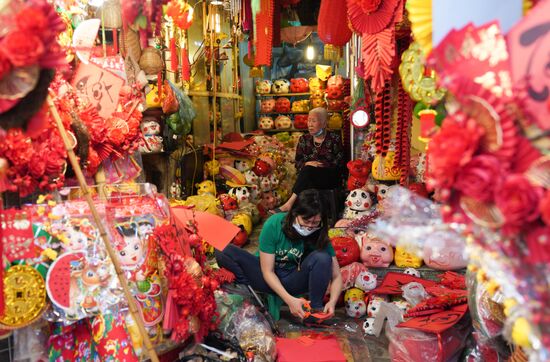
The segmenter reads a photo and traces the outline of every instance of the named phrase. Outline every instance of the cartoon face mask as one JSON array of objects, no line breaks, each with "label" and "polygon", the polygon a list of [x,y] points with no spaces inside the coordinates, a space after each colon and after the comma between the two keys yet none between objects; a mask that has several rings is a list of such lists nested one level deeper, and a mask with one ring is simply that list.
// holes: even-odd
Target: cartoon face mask
[{"label": "cartoon face mask", "polygon": [[361,259],[366,266],[373,267],[388,267],[393,260],[393,248],[389,245],[383,241],[375,237],[373,237],[368,234],[366,234],[363,238],[361,254]]},{"label": "cartoon face mask", "polygon": [[422,258],[415,253],[401,246],[397,246],[395,253],[395,263],[398,267],[415,268],[422,266],[423,262]]}]

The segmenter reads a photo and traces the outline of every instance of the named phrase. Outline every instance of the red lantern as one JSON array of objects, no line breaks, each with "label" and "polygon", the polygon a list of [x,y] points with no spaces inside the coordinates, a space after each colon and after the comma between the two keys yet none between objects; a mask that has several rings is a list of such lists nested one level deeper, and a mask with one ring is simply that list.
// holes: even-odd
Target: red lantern
[{"label": "red lantern", "polygon": [[358,244],[355,239],[348,237],[335,237],[331,239],[331,242],[335,251],[338,262],[341,267],[348,265],[359,260],[360,256],[360,248]]},{"label": "red lantern", "polygon": [[340,47],[342,47],[350,40],[352,33],[347,23],[348,19],[347,10],[347,2],[340,0],[322,0],[320,6],[318,21],[318,36],[325,44],[325,59],[329,59],[338,60],[341,53]]}]

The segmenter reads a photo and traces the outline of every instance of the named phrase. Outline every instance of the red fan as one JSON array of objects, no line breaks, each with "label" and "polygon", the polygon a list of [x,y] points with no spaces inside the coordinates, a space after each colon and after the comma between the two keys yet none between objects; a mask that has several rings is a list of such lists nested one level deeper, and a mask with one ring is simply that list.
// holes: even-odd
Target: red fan
[{"label": "red fan", "polygon": [[[351,26],[355,32],[363,34],[367,33],[370,34],[377,33],[388,27],[392,23],[397,6],[401,2],[398,0],[384,0],[380,3],[380,0],[347,0],[348,8],[348,14]],[[376,8],[376,3],[381,4]],[[372,9],[374,11],[367,12]]]}]

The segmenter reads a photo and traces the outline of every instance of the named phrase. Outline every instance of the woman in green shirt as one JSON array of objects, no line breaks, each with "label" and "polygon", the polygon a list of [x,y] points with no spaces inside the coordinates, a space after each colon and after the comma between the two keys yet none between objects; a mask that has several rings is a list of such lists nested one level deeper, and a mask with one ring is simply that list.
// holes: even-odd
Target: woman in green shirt
[{"label": "woman in green shirt", "polygon": [[[291,314],[304,319],[305,314],[302,307],[305,301],[297,296],[308,292],[312,311],[333,314],[342,286],[341,274],[334,250],[329,240],[327,222],[318,190],[309,189],[300,193],[288,213],[281,213],[273,215],[266,221],[261,232],[259,242],[259,258],[236,246],[230,244],[223,252],[215,251],[218,264],[234,273],[238,283],[246,284],[261,292],[277,294],[289,307]],[[330,300],[323,305],[323,298],[330,283]]]}]

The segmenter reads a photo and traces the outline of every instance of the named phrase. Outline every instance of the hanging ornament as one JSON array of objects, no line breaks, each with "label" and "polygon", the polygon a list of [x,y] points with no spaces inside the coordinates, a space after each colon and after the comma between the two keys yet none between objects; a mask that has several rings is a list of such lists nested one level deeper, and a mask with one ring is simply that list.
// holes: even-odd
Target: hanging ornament
[{"label": "hanging ornament", "polygon": [[178,0],[171,0],[166,6],[166,16],[171,19],[175,26],[182,30],[186,30],[189,29],[193,22],[193,8],[190,4],[182,2]]},{"label": "hanging ornament", "polygon": [[260,10],[256,15],[256,32],[254,33],[256,50],[255,66],[259,66],[263,65],[267,66],[271,66],[272,58],[273,30],[273,22],[275,3],[274,5],[274,0],[260,0]]},{"label": "hanging ornament", "polygon": [[411,31],[415,40],[421,46],[424,55],[428,55],[431,51],[432,47],[432,0],[408,0],[406,3],[406,7],[409,19],[411,23]]},{"label": "hanging ornament", "polygon": [[317,30],[319,38],[325,43],[324,50],[324,58],[328,60],[338,61],[342,53],[342,47],[350,40],[352,33],[347,23],[347,3],[337,0],[322,0],[321,3],[319,13]]},{"label": "hanging ornament", "polygon": [[398,0],[347,0],[348,14],[351,27],[355,32],[363,34],[367,33],[372,34],[380,32],[393,24],[396,9],[401,2]]},{"label": "hanging ornament", "polygon": [[445,94],[445,90],[441,88],[437,88],[436,84],[435,71],[431,71],[428,77],[425,74],[426,70],[424,66],[424,56],[419,43],[416,42],[411,44],[409,48],[403,52],[401,59],[402,61],[399,67],[399,71],[403,87],[415,101],[427,104],[433,104],[442,99]]},{"label": "hanging ornament", "polygon": [[402,87],[400,79],[398,79],[398,109],[396,135],[396,162],[400,170],[400,185],[407,185],[408,183],[410,164],[411,133],[412,121],[412,102],[409,96]]},{"label": "hanging ornament", "polygon": [[363,34],[361,38],[361,48],[364,72],[367,79],[371,78],[371,88],[376,92],[381,91],[384,86],[385,81],[390,78],[393,71],[392,65],[395,55],[395,31],[393,26],[375,34]]},{"label": "hanging ornament", "polygon": [[2,329],[19,328],[27,325],[38,319],[46,307],[46,292],[44,280],[38,271],[32,267],[27,265],[16,265],[9,268],[4,276],[4,287],[5,307],[4,314],[0,319],[0,325]]}]

